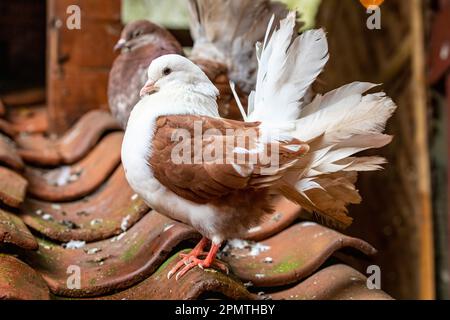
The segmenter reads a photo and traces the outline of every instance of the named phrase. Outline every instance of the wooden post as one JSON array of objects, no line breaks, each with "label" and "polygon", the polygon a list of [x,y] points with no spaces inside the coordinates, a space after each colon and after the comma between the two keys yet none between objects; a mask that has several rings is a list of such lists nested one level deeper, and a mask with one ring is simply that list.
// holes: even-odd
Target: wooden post
[{"label": "wooden post", "polygon": [[[120,15],[120,0],[47,0],[47,93],[50,128],[52,132],[61,133],[68,129],[79,117],[89,110],[97,108],[107,108],[107,84],[109,71],[115,56],[112,48],[120,35],[121,28]],[[81,29],[68,29],[66,22],[71,14],[68,10],[69,5],[78,5],[81,10]]]},{"label": "wooden post", "polygon": [[417,189],[418,195],[418,213],[416,217],[416,226],[418,227],[420,240],[419,259],[419,281],[420,299],[435,299],[435,293],[434,246],[433,237],[433,220],[431,202],[431,185],[428,141],[427,118],[427,103],[425,65],[426,66],[424,37],[423,16],[423,4],[422,0],[414,0],[410,2],[411,16],[411,24],[413,41],[412,62],[413,91],[410,95],[414,95],[413,103],[415,127],[415,153],[417,157],[417,172],[419,177]]}]

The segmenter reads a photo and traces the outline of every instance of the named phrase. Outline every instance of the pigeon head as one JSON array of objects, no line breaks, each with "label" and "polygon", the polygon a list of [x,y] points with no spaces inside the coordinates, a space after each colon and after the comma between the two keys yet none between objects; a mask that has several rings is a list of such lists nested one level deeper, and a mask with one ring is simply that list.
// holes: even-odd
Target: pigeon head
[{"label": "pigeon head", "polygon": [[162,36],[167,36],[167,31],[159,26],[149,21],[145,20],[138,20],[127,24],[122,31],[121,36],[119,40],[115,45],[114,50],[121,50],[119,49],[131,50],[142,45],[146,44],[150,42],[154,42]]},{"label": "pigeon head", "polygon": [[188,89],[207,96],[215,98],[219,93],[217,89],[202,70],[198,66],[188,59],[182,56],[175,54],[168,54],[153,60],[148,69],[148,80],[140,92],[140,96],[151,94],[164,89]]}]

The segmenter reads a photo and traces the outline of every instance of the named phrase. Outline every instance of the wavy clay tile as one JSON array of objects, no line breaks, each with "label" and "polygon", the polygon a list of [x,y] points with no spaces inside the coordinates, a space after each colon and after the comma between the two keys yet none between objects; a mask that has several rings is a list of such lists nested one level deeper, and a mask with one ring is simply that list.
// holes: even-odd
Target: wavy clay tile
[{"label": "wavy clay tile", "polygon": [[369,256],[376,253],[375,249],[367,243],[359,239],[348,237],[315,223],[305,222],[296,224],[260,243],[244,243],[240,241],[230,242],[228,248],[224,248],[222,258],[230,265],[232,272],[244,281],[250,281],[256,286],[265,287],[280,286],[296,282],[312,274],[335,252],[345,247],[354,248]]},{"label": "wavy clay tile", "polygon": [[370,289],[367,285],[367,278],[356,270],[346,265],[339,264],[327,267],[319,271],[295,286],[291,288],[269,294],[272,299],[282,300],[391,300],[391,297],[381,290],[377,289]]},{"label": "wavy clay tile", "polygon": [[64,164],[72,164],[79,160],[88,154],[92,148],[94,148],[100,138],[108,132],[120,130],[120,127],[112,116],[107,111],[95,110],[87,113],[69,130],[60,139],[53,139],[45,137],[41,135],[34,135],[22,136],[17,139],[20,154],[26,162],[38,165],[49,165],[54,166]]},{"label": "wavy clay tile", "polygon": [[104,137],[94,149],[82,160],[70,166],[64,166],[53,169],[41,169],[33,167],[27,167],[25,171],[25,177],[29,182],[29,194],[38,199],[49,201],[67,201],[79,199],[91,193],[103,183],[120,163],[120,147],[123,136],[123,132],[115,132]]},{"label": "wavy clay tile", "polygon": [[0,166],[0,203],[2,202],[8,206],[13,207],[19,207],[23,202],[25,198],[26,190],[28,183],[22,176],[15,172],[7,168]]},{"label": "wavy clay tile", "polygon": [[67,242],[71,240],[77,240],[90,242],[105,239],[119,234],[133,225],[146,213],[150,210],[145,204],[142,199],[133,192],[126,181],[122,166],[119,166],[109,180],[98,190],[90,196],[71,202],[55,203],[36,200],[28,197],[22,206],[20,216],[27,225],[49,238],[61,242]]},{"label": "wavy clay tile", "polygon": [[224,298],[236,300],[243,299],[247,300],[254,299],[256,295],[250,294],[239,279],[210,269],[204,270],[197,268],[193,269],[176,282],[175,277],[168,279],[167,274],[177,261],[178,257],[178,252],[160,266],[156,272],[140,283],[128,289],[112,295],[100,298],[100,299],[117,300],[148,300],[152,299],[167,300],[178,300],[176,299],[188,300],[204,298]]},{"label": "wavy clay tile", "polygon": [[21,170],[24,168],[24,164],[20,156],[18,155],[16,147],[14,143],[11,139],[4,135],[0,133],[0,165],[4,165],[15,170]]},{"label": "wavy clay tile", "polygon": [[[167,259],[174,248],[184,241],[199,239],[199,235],[190,227],[171,220],[157,213],[152,211],[124,233],[113,238],[86,244],[78,243],[75,249],[69,249],[75,242],[69,242],[66,246],[39,239],[39,250],[35,252],[24,252],[22,258],[31,265],[41,274],[53,293],[62,296],[79,297],[96,296],[110,294],[120,289],[128,288],[149,276]],[[67,284],[67,268],[72,265],[80,266],[81,271],[81,289],[68,289]]]},{"label": "wavy clay tile", "polygon": [[29,266],[23,262],[12,256],[3,254],[0,254],[0,300],[4,299],[13,300],[46,300],[50,299],[50,294],[47,286],[40,275]]},{"label": "wavy clay tile", "polygon": [[0,247],[6,243],[12,244],[27,250],[38,250],[38,244],[34,237],[27,228],[20,218],[15,215],[4,210],[0,209]]}]

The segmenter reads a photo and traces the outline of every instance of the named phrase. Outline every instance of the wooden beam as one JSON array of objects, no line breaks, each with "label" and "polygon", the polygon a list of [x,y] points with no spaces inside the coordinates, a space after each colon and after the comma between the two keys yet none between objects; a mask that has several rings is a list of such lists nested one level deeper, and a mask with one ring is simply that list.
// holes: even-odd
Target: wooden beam
[{"label": "wooden beam", "polygon": [[[47,0],[47,50],[47,92],[50,130],[55,133],[62,133],[66,130],[81,116],[89,110],[99,108],[107,109],[107,87],[109,71],[115,56],[113,49],[114,44],[119,38],[122,26],[120,20],[120,0]],[[69,30],[66,26],[66,21],[69,15],[66,11],[69,5],[78,5],[81,10],[81,29]]]},{"label": "wooden beam", "polygon": [[423,11],[424,8],[422,0],[412,0],[410,3],[411,17],[411,27],[413,43],[412,64],[413,92],[410,93],[414,95],[413,104],[415,128],[414,135],[415,150],[417,155],[418,191],[418,212],[416,216],[416,225],[419,229],[420,244],[419,255],[419,281],[420,299],[435,299],[435,294],[434,246],[433,227],[433,221],[431,201],[431,188],[430,167],[428,143],[427,114],[426,69],[425,46],[424,38]]}]

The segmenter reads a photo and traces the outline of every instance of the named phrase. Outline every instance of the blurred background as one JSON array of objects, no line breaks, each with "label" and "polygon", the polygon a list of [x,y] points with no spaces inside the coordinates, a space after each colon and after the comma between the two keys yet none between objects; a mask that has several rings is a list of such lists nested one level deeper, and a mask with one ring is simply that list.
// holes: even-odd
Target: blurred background
[{"label": "blurred background", "polygon": [[[389,161],[385,171],[362,174],[358,184],[364,200],[362,205],[350,207],[350,211],[355,220],[353,226],[344,233],[364,239],[380,250],[374,262],[382,268],[382,289],[398,299],[449,299],[448,178],[448,108],[450,104],[450,0],[395,0],[375,1],[343,0],[288,0],[289,5],[301,11],[304,28],[324,27],[328,34],[331,56],[330,61],[315,87],[318,92],[325,92],[352,81],[368,81],[383,84],[383,88],[400,107],[389,124],[388,133],[395,135],[394,142],[382,151]],[[0,96],[6,105],[19,105],[31,102],[46,105],[49,124],[55,135],[62,133],[87,111],[98,108],[108,109],[106,90],[110,67],[116,55],[112,49],[120,34],[123,24],[138,19],[148,19],[167,27],[186,48],[192,45],[188,27],[187,7],[184,0],[17,0],[0,2]],[[61,27],[67,14],[66,7],[77,3],[82,9],[82,30],[69,30]],[[367,12],[365,4],[382,2],[379,17]],[[380,18],[380,29],[372,29],[367,26],[370,18]]]}]

